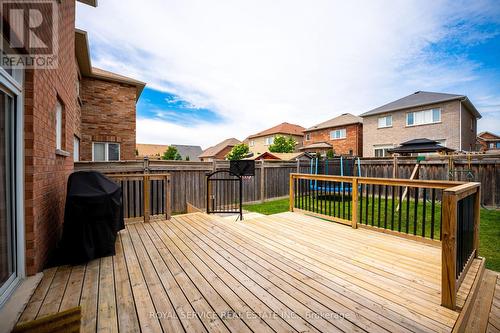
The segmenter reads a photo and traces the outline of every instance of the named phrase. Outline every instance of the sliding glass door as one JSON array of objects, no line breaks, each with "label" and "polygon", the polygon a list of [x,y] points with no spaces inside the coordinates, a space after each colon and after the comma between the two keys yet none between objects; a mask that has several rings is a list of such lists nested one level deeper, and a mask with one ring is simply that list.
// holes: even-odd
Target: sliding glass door
[{"label": "sliding glass door", "polygon": [[17,234],[15,216],[13,213],[15,210],[15,185],[13,181],[15,180],[14,156],[15,152],[14,145],[15,138],[14,134],[15,124],[15,96],[10,93],[0,85],[0,299],[17,277]]}]

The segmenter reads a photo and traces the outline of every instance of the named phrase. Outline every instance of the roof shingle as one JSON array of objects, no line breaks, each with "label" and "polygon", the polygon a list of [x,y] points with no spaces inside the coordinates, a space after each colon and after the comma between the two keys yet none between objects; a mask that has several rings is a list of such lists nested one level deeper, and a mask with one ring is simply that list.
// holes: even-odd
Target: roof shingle
[{"label": "roof shingle", "polygon": [[255,138],[268,135],[279,134],[286,134],[291,135],[302,136],[305,129],[302,126],[285,122],[283,122],[283,123],[255,134],[249,136],[248,139]]},{"label": "roof shingle", "polygon": [[221,151],[228,146],[234,146],[241,143],[242,142],[237,139],[233,138],[229,138],[221,142],[214,146],[207,148],[204,152],[197,157],[202,158],[206,158],[213,157],[219,153]]},{"label": "roof shingle", "polygon": [[341,115],[318,124],[311,127],[305,130],[304,132],[314,131],[316,130],[334,127],[343,126],[351,124],[359,123],[363,123],[363,119],[360,117],[353,115],[349,113],[345,113]]}]

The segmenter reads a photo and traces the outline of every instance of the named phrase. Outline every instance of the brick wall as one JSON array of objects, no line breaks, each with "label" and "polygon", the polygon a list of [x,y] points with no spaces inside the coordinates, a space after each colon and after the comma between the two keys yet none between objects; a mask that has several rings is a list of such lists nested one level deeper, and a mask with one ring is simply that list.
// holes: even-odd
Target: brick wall
[{"label": "brick wall", "polygon": [[131,85],[106,81],[93,78],[83,77],[81,83],[81,90],[80,95],[82,100],[81,123],[80,159],[83,161],[92,161],[92,142],[115,142],[120,143],[120,156],[121,160],[131,160],[135,159],[136,138],[136,87]]},{"label": "brick wall", "polygon": [[[280,133],[276,134],[268,135],[260,137],[256,137],[245,140],[245,143],[249,145],[249,149],[249,151],[255,154],[261,154],[265,152],[269,152],[269,145],[266,144],[266,138],[271,137],[280,136],[284,136],[287,138],[291,136],[298,143],[295,151],[299,151],[299,148],[302,147],[302,143],[304,138],[303,136],[299,136],[287,134],[281,134]],[[252,142],[253,140],[253,145],[250,145],[251,140]]]},{"label": "brick wall", "polygon": [[[363,129],[363,125],[358,123],[359,124],[352,124],[343,126],[327,128],[309,132],[310,136],[309,140],[304,140],[304,146],[310,145],[314,143],[326,142],[332,145],[336,154],[341,155],[348,155],[352,150],[352,154],[356,156],[362,156]],[[330,140],[330,132],[334,130],[342,129],[346,129],[346,139],[340,139]],[[324,148],[321,152],[325,152]]]},{"label": "brick wall", "polygon": [[59,41],[58,68],[50,70],[25,70],[24,86],[25,168],[25,196],[26,266],[27,274],[34,274],[43,268],[50,253],[55,246],[60,236],[63,219],[67,177],[73,170],[73,162],[72,155],[68,156],[56,155],[55,116],[55,106],[58,98],[63,106],[63,137],[62,148],[72,154],[73,149],[73,136],[78,127],[76,123],[78,117],[76,103],[76,91],[75,87],[76,73],[74,51],[75,1],[57,2],[59,21]]},{"label": "brick wall", "polygon": [[[403,142],[413,139],[420,138],[425,138],[433,140],[446,140],[446,146],[456,150],[460,150],[460,102],[456,100],[448,102],[412,108],[396,112],[392,112],[392,118],[393,126],[388,128],[378,128],[378,118],[386,114],[375,115],[363,118],[363,156],[368,157],[374,156],[374,149],[376,145],[396,146]],[[441,122],[439,123],[406,127],[406,113],[412,111],[428,110],[433,108],[441,108]],[[468,150],[475,132],[470,130],[470,114],[466,109],[462,107],[463,113],[462,125],[464,133],[462,139],[462,146],[464,150]]]}]

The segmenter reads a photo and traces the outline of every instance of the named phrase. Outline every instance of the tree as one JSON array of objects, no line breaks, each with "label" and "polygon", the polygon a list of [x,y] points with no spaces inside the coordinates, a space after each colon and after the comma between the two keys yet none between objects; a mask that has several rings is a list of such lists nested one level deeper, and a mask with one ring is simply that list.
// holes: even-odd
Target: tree
[{"label": "tree", "polygon": [[176,147],[170,146],[169,146],[161,158],[163,160],[181,160],[182,158],[178,151]]},{"label": "tree", "polygon": [[225,157],[229,160],[240,160],[244,158],[249,152],[249,146],[244,143],[234,145],[230,152]]},{"label": "tree", "polygon": [[190,161],[190,157],[188,156],[186,156],[185,159],[185,161]]},{"label": "tree", "polygon": [[329,149],[326,153],[326,158],[329,159],[333,159],[335,155],[335,151],[333,149]]},{"label": "tree", "polygon": [[277,136],[274,138],[273,145],[272,143],[269,147],[269,151],[271,152],[278,153],[291,153],[295,151],[295,146],[296,148],[297,142],[291,136],[287,138],[283,136]]},{"label": "tree", "polygon": [[316,152],[316,154],[315,158],[319,160],[322,160],[322,156],[320,152]]}]

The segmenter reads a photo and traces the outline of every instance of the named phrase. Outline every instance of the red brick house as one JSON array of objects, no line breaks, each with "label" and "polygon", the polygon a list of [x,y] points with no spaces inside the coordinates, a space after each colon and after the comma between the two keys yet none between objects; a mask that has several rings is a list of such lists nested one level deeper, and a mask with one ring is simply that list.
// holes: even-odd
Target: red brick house
[{"label": "red brick house", "polygon": [[210,162],[216,160],[225,160],[226,156],[232,149],[236,145],[242,142],[237,139],[233,138],[229,138],[221,142],[214,146],[208,148],[201,153],[198,157],[201,161]]},{"label": "red brick house", "polygon": [[477,145],[479,150],[483,152],[493,152],[497,153],[500,152],[500,136],[497,135],[490,132],[485,131],[478,134],[477,139]]},{"label": "red brick house", "polygon": [[324,155],[329,150],[333,150],[336,155],[347,155],[362,156],[363,138],[363,119],[348,113],[346,113],[339,116],[316,125],[304,130],[304,142],[301,150],[311,153],[320,153]]},{"label": "red brick house", "polygon": [[[0,136],[0,217],[0,313],[6,303],[21,284],[26,282],[26,277],[41,271],[60,237],[63,219],[67,178],[73,172],[75,160],[91,160],[93,154],[106,159],[133,159],[135,155],[135,104],[143,88],[144,83],[115,74],[92,68],[85,33],[77,31],[75,36],[75,12],[76,2],[69,0],[42,4],[53,9],[58,23],[57,29],[47,28],[39,29],[37,33],[44,36],[54,33],[58,41],[57,56],[57,67],[48,69],[44,68],[0,67],[0,96],[1,104],[0,127],[2,132]],[[13,35],[2,30],[3,52],[11,54],[28,53],[25,48],[11,49]],[[8,15],[2,11],[3,27],[11,29]],[[22,10],[28,11],[32,2],[21,3]],[[82,0],[86,4],[96,6],[96,1]]]}]

